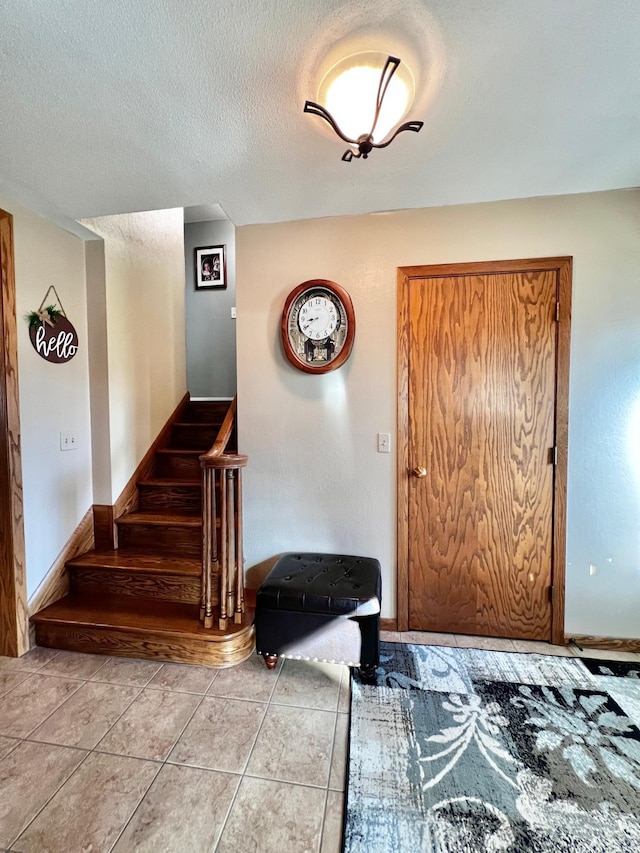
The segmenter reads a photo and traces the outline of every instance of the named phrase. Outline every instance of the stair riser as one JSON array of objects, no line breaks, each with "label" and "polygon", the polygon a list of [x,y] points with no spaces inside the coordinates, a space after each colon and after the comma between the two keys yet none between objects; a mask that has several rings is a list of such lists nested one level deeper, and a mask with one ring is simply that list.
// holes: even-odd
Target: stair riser
[{"label": "stair riser", "polygon": [[144,511],[166,510],[178,512],[197,513],[201,512],[201,488],[197,486],[190,487],[146,486],[139,484],[140,509]]},{"label": "stair riser", "polygon": [[137,524],[123,524],[118,526],[118,537],[119,547],[142,549],[157,553],[162,552],[178,555],[200,556],[202,551],[202,535],[200,527],[187,528],[168,525],[164,526]]},{"label": "stair riser", "polygon": [[[200,578],[196,577],[172,576],[119,571],[115,572],[72,567],[70,578],[71,592],[92,595],[122,595],[139,598],[200,604]],[[215,605],[217,602],[217,578],[214,584]]]},{"label": "stair riser", "polygon": [[146,631],[126,631],[114,628],[95,626],[84,626],[47,623],[36,625],[36,641],[39,646],[98,654],[194,664],[224,668],[237,665],[250,657],[254,650],[254,627],[250,626],[240,634],[228,640],[214,641],[164,636]]},{"label": "stair riser", "polygon": [[230,437],[226,448],[226,452],[234,453],[238,451],[237,434],[237,429],[234,427]]},{"label": "stair riser", "polygon": [[157,454],[153,471],[153,476],[159,478],[172,478],[188,480],[200,481],[202,476],[202,469],[198,456],[194,455],[164,454]]},{"label": "stair riser", "polygon": [[197,402],[191,401],[180,414],[180,422],[214,424],[221,425],[229,409],[230,403],[225,401],[213,402]]},{"label": "stair riser", "polygon": [[216,426],[201,425],[203,426],[173,426],[171,432],[169,446],[184,449],[195,449],[208,450],[212,446],[216,439],[220,427]]}]

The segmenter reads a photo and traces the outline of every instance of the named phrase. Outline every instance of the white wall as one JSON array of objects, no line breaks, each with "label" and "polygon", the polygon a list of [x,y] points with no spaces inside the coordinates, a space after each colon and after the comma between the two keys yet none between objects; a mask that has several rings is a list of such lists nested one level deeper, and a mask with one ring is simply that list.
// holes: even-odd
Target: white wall
[{"label": "white wall", "polygon": [[[184,227],[185,257],[185,328],[188,389],[193,397],[234,397],[236,392],[236,320],[231,318],[231,308],[235,306],[236,281],[235,258],[235,226],[229,219],[188,223]],[[194,248],[225,245],[227,285],[225,289],[195,290],[194,261]]]},{"label": "white wall", "polygon": [[104,239],[88,239],[85,244],[85,260],[87,291],[87,310],[88,326],[91,331],[88,343],[90,383],[91,439],[92,448],[93,503],[99,505],[109,505],[113,504],[112,493],[108,355],[107,318],[107,292]]},{"label": "white wall", "polygon": [[[248,567],[288,549],[340,551],[378,557],[383,565],[383,616],[395,615],[396,448],[389,456],[376,453],[376,432],[396,432],[396,272],[397,266],[566,255],[574,256],[573,310],[571,364],[566,632],[640,638],[640,229],[640,191],[635,190],[312,220],[236,229],[238,374],[240,449],[250,457],[245,476],[245,546]],[[357,333],[352,357],[342,369],[322,376],[307,376],[286,363],[280,345],[280,320],[284,300],[294,285],[311,278],[332,278],[350,291],[356,311]]]},{"label": "white wall", "polygon": [[[81,222],[104,239],[104,286],[106,305],[101,323],[106,323],[107,370],[102,364],[101,377],[108,376],[108,390],[102,381],[92,382],[92,393],[108,395],[109,435],[102,434],[102,444],[111,450],[110,484],[96,480],[96,491],[107,504],[115,501],[186,390],[184,327],[184,256],[182,208],[96,218]],[[101,309],[96,305],[97,318]]]},{"label": "white wall", "polygon": [[[92,503],[88,352],[83,241],[8,200],[0,197],[0,207],[13,214],[18,341],[18,359],[27,582],[27,597],[32,597],[61,550]],[[50,285],[55,286],[65,312],[78,333],[79,349],[74,358],[63,364],[52,364],[40,357],[31,345],[25,315],[38,309]],[[60,431],[73,431],[79,448],[65,453],[60,450]]]}]

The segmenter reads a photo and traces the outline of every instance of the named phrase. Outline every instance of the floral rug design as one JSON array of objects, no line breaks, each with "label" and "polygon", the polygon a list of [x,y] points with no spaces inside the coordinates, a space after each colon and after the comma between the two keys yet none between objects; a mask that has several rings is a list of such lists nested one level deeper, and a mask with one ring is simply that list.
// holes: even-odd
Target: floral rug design
[{"label": "floral rug design", "polygon": [[376,685],[362,683],[355,672],[352,681],[351,731],[344,842],[344,853],[557,853],[636,853],[640,848],[640,666],[565,657],[383,643]]}]

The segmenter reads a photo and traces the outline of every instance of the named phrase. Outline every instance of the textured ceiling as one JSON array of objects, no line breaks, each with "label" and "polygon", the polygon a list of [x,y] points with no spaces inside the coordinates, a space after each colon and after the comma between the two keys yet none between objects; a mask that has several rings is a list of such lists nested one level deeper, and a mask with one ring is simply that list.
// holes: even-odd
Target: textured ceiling
[{"label": "textured ceiling", "polygon": [[[628,187],[640,185],[640,0],[249,0],[4,0],[0,5],[0,192],[57,221],[147,209],[217,204],[238,224]],[[324,129],[320,119],[302,113],[305,98],[315,99],[317,76],[333,56],[369,47],[393,52],[411,63],[421,96],[408,117],[426,122],[421,134],[405,134],[366,161],[341,162],[344,144]]]},{"label": "textured ceiling", "polygon": [[228,218],[220,205],[215,204],[209,204],[190,206],[184,208],[184,222],[188,223],[219,220],[224,220]]}]

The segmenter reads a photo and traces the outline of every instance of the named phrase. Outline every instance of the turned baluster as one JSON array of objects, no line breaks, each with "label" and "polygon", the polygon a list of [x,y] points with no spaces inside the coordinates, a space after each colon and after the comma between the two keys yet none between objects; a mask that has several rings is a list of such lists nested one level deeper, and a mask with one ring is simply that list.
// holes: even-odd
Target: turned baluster
[{"label": "turned baluster", "polygon": [[200,618],[206,628],[213,627],[212,582],[212,571],[217,561],[217,546],[215,528],[216,505],[215,494],[215,471],[208,468],[203,468],[203,477],[202,517],[203,525],[202,578],[202,588],[200,614]]},{"label": "turned baluster", "polygon": [[221,516],[220,521],[220,603],[219,630],[226,630],[227,626],[227,604],[228,584],[229,580],[228,575],[228,544],[226,532],[227,530],[227,478],[225,470],[221,470],[220,483],[221,492],[220,495],[220,511]]},{"label": "turned baluster", "polygon": [[241,624],[244,612],[244,577],[243,554],[243,533],[242,510],[242,486],[241,469],[238,467],[235,495],[235,514],[234,518],[235,522],[236,574],[236,587],[234,623]]},{"label": "turned baluster", "polygon": [[233,570],[235,565],[236,549],[237,544],[233,533],[235,530],[235,478],[236,472],[233,468],[226,471],[228,481],[227,496],[228,503],[226,520],[227,524],[224,534],[226,538],[227,546],[227,606],[226,610],[227,618],[230,619],[234,613],[235,605],[235,581]]}]

